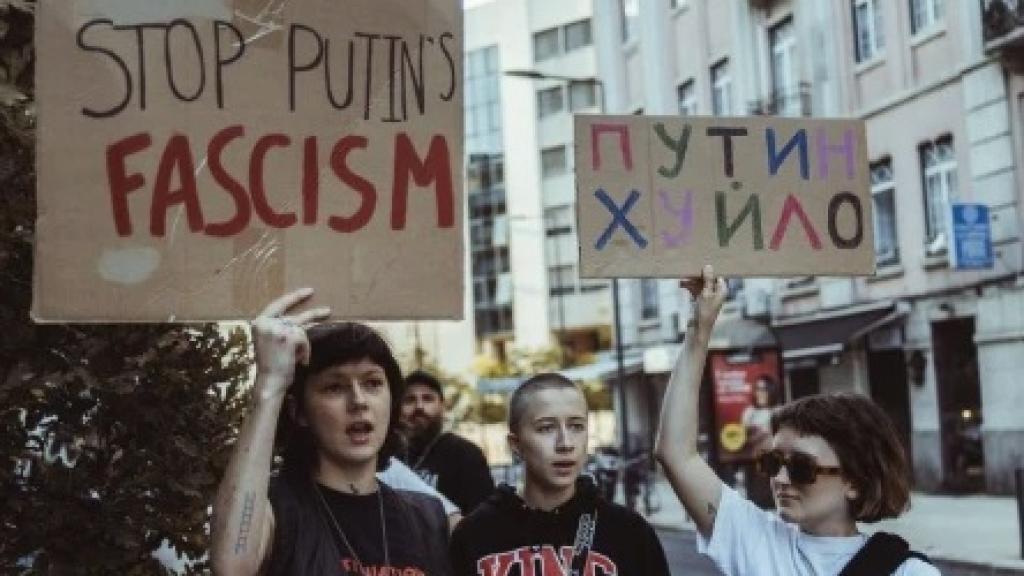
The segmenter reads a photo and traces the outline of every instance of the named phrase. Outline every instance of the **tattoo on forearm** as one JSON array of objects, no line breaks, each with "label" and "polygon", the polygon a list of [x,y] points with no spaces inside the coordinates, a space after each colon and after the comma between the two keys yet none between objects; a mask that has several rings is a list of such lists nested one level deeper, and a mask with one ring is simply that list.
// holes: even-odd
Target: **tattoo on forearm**
[{"label": "tattoo on forearm", "polygon": [[244,497],[243,506],[238,536],[235,546],[235,553],[240,554],[246,551],[249,537],[251,530],[252,521],[255,505],[255,496],[251,493],[246,493]]}]

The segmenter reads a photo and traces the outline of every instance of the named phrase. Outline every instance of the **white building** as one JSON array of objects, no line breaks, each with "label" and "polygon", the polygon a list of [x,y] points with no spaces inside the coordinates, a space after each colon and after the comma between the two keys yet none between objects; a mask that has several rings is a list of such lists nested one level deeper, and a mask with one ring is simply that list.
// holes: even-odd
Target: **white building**
[{"label": "white building", "polygon": [[[400,354],[410,364],[417,344],[445,370],[472,378],[473,357],[483,356],[503,362],[513,350],[536,351],[562,345],[570,357],[583,357],[610,346],[612,313],[608,281],[580,281],[577,274],[572,137],[572,112],[597,112],[601,95],[592,81],[596,74],[589,1],[493,0],[469,4],[465,12],[465,91],[467,236],[467,302],[466,321],[403,323],[384,327]],[[559,80],[534,80],[505,74],[513,70],[563,77]]]},{"label": "white building", "polygon": [[[739,0],[726,2],[707,0],[595,0],[595,34],[610,109],[616,113],[765,114],[857,117],[866,120],[873,187],[878,274],[870,278],[802,278],[746,284],[731,314],[771,312],[769,322],[784,356],[787,399],[817,392],[852,390],[873,396],[893,417],[912,455],[916,484],[923,488],[1012,490],[1012,470],[1024,460],[1024,419],[1017,408],[1024,400],[1019,374],[1024,373],[1024,297],[1020,178],[1024,84],[1020,76],[1024,15],[1019,3],[1002,0]],[[996,257],[990,270],[957,271],[950,262],[949,206],[958,201],[987,204]]]}]

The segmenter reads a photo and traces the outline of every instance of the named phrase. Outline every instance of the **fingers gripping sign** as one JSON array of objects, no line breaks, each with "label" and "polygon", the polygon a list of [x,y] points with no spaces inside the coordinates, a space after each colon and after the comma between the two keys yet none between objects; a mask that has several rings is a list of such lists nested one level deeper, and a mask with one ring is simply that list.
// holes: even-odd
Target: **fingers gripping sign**
[{"label": "fingers gripping sign", "polygon": [[331,310],[325,307],[315,308],[300,312],[295,310],[313,295],[313,289],[304,288],[282,296],[270,303],[252,323],[252,328],[257,365],[260,374],[273,380],[276,384],[273,391],[283,393],[291,383],[298,363],[308,364],[310,348],[306,332],[308,327],[329,317]]},{"label": "fingers gripping sign", "polygon": [[694,306],[691,312],[692,316],[691,321],[701,332],[709,334],[721,307],[724,302],[727,292],[725,279],[715,276],[713,265],[707,264],[703,267],[701,278],[686,278],[680,281],[680,285],[690,293],[694,300]]}]

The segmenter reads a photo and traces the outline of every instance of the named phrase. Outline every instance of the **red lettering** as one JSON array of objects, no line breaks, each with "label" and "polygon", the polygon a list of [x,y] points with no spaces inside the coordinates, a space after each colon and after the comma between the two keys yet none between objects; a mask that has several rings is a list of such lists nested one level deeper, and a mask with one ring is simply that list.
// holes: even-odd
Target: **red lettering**
[{"label": "red lettering", "polygon": [[618,134],[618,142],[622,156],[624,166],[627,171],[632,171],[632,160],[629,127],[625,124],[603,124],[599,123],[591,126],[591,139],[593,171],[601,170],[601,164],[600,137],[604,134]]},{"label": "red lettering", "polygon": [[328,226],[337,232],[346,233],[354,232],[364,227],[370,220],[374,212],[377,200],[377,195],[373,184],[353,172],[347,164],[348,153],[354,149],[365,149],[368,145],[367,138],[360,136],[347,136],[338,141],[333,148],[331,156],[331,167],[340,180],[357,192],[362,198],[359,208],[354,214],[348,217],[332,216],[328,219]]},{"label": "red lettering", "polygon": [[223,129],[212,138],[208,147],[208,161],[211,174],[214,180],[231,195],[235,205],[234,217],[224,222],[216,223],[208,223],[205,228],[205,232],[210,236],[221,237],[233,236],[243,231],[250,221],[252,211],[247,192],[242,184],[229,174],[223,166],[222,157],[223,150],[231,141],[244,136],[244,129],[240,124]]},{"label": "red lettering", "polygon": [[597,568],[600,568],[602,576],[617,576],[617,565],[609,558],[602,554],[591,551],[588,556],[584,572],[589,576],[598,576]]},{"label": "red lettering", "polygon": [[[194,164],[188,139],[184,134],[175,134],[169,141],[162,156],[156,177],[150,216],[150,232],[155,237],[162,237],[165,233],[167,211],[173,205],[184,204],[190,231],[195,232],[203,231],[203,218],[196,185]],[[171,190],[171,177],[177,171],[179,188]]]},{"label": "red lettering", "polygon": [[413,178],[417,186],[424,187],[434,182],[436,194],[438,226],[442,228],[451,228],[454,224],[454,202],[449,150],[446,140],[442,135],[435,135],[431,141],[426,159],[421,162],[410,138],[405,132],[397,135],[395,149],[394,178],[392,200],[391,227],[395,230],[405,229],[408,196],[409,176]]},{"label": "red lettering", "polygon": [[148,133],[138,133],[108,146],[106,154],[106,163],[113,216],[116,230],[119,236],[128,236],[132,234],[132,227],[127,200],[128,194],[142,187],[145,183],[144,177],[137,172],[128,174],[125,162],[127,156],[141,151],[149,147],[153,141]]},{"label": "red lettering", "polygon": [[514,553],[510,552],[502,552],[504,553],[492,554],[479,559],[477,563],[477,574],[480,576],[508,576],[512,565],[515,559]]},{"label": "red lettering", "polygon": [[778,250],[780,246],[792,215],[796,214],[802,225],[813,249],[816,250],[821,250],[821,243],[817,233],[797,198],[790,193],[785,201],[780,219],[773,235],[770,245],[771,250]]},{"label": "red lettering", "polygon": [[535,559],[540,557],[539,555],[535,554],[530,547],[521,547],[516,552],[516,558],[520,565],[520,576],[536,576]]},{"label": "red lettering", "polygon": [[254,147],[250,161],[249,170],[250,191],[255,211],[261,220],[268,225],[275,228],[287,228],[297,223],[297,216],[293,213],[276,213],[267,201],[264,179],[264,164],[266,155],[271,147],[287,147],[292,142],[288,136],[281,134],[269,134],[259,139]]},{"label": "red lettering", "polygon": [[319,185],[318,150],[316,137],[307,137],[304,144],[304,156],[302,189],[303,207],[303,225],[313,225],[317,222],[318,211]]},{"label": "red lettering", "polygon": [[543,547],[541,555],[542,576],[569,576],[572,551],[572,547],[562,547],[561,552],[562,557],[560,560],[553,547],[548,545]]}]

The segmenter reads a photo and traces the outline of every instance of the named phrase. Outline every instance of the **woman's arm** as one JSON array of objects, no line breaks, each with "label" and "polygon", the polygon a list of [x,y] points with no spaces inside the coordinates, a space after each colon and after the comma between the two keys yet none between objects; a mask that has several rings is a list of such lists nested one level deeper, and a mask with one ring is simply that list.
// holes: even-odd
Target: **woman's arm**
[{"label": "woman's arm", "polygon": [[665,394],[655,450],[656,456],[663,466],[674,490],[701,533],[707,537],[711,534],[722,491],[722,482],[697,451],[699,390],[704,370],[708,346],[714,323],[725,297],[725,282],[715,278],[712,266],[704,266],[703,278],[686,280],[682,283],[694,297],[691,324]]},{"label": "woman's arm", "polygon": [[214,505],[211,554],[214,572],[223,575],[246,575],[257,574],[269,554],[273,535],[274,519],[267,495],[274,439],[279,414],[292,381],[296,362],[308,362],[309,346],[304,330],[308,325],[329,315],[329,310],[317,309],[291,316],[286,315],[296,306],[310,297],[312,290],[301,290],[282,297],[274,302],[253,322],[252,331],[256,353],[257,373],[253,389],[250,410],[245,419],[227,469],[218,489]]}]

